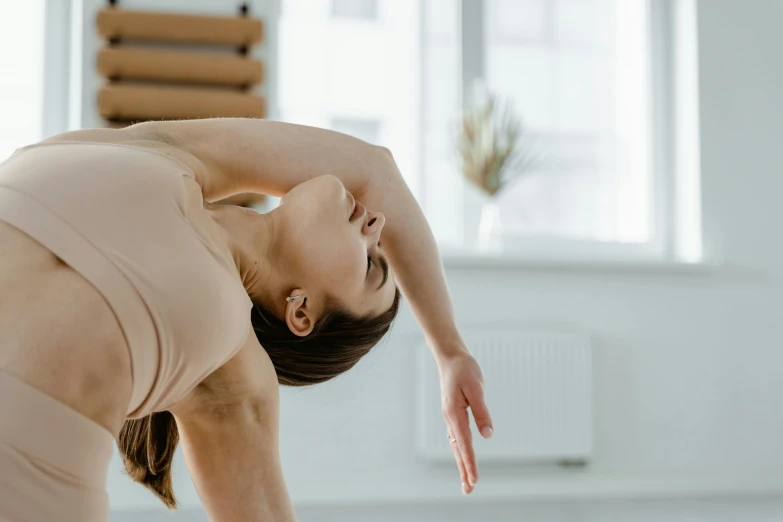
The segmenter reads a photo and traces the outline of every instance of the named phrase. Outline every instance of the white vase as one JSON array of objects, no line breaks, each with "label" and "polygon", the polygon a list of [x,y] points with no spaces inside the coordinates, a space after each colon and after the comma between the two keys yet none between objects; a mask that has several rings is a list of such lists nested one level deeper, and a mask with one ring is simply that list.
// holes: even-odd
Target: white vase
[{"label": "white vase", "polygon": [[482,210],[478,238],[478,251],[486,253],[497,253],[503,251],[503,229],[500,214],[499,206],[493,197],[483,205]]}]

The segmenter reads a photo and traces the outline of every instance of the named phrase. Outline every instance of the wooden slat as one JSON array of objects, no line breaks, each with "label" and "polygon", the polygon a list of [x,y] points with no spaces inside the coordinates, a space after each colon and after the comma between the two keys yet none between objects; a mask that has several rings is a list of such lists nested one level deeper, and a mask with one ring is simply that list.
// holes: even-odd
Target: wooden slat
[{"label": "wooden slat", "polygon": [[107,78],[117,78],[125,80],[147,80],[186,83],[241,86],[259,84],[262,80],[262,64],[258,60],[233,54],[226,54],[210,52],[194,52],[122,47],[105,47],[98,52],[97,66],[99,74]]},{"label": "wooden slat", "polygon": [[265,114],[265,99],[258,95],[219,89],[144,85],[119,83],[104,86],[98,93],[98,103],[100,115],[105,119],[130,120],[171,119],[190,119],[220,117],[244,117],[263,118]]},{"label": "wooden slat", "polygon": [[237,46],[257,44],[261,41],[263,26],[261,20],[248,17],[227,17],[175,14],[114,9],[102,9],[98,11],[96,23],[99,35],[107,39],[117,38],[121,40],[178,43],[224,44]]}]

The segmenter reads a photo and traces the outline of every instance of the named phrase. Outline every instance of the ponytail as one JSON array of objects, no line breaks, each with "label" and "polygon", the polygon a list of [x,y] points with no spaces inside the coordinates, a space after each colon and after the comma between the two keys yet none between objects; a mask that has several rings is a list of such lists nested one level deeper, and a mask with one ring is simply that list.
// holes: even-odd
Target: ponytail
[{"label": "ponytail", "polygon": [[177,505],[173,490],[171,470],[173,458],[179,439],[178,429],[173,415],[167,411],[150,414],[140,419],[130,419],[125,422],[118,436],[118,446],[127,473],[135,481],[147,487],[170,509],[175,509]]}]

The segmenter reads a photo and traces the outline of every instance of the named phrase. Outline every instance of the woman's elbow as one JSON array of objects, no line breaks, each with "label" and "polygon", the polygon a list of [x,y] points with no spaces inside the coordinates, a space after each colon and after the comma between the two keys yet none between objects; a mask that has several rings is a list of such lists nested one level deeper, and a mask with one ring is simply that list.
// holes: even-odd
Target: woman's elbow
[{"label": "woman's elbow", "polygon": [[382,146],[375,146],[373,163],[374,167],[373,170],[375,175],[370,178],[380,182],[386,187],[390,184],[405,184],[404,179],[394,158],[393,154],[390,149]]},{"label": "woman's elbow", "polygon": [[392,154],[391,150],[384,146],[377,145],[373,145],[374,150],[379,153],[380,156],[389,160],[394,161],[393,156],[393,152]]}]

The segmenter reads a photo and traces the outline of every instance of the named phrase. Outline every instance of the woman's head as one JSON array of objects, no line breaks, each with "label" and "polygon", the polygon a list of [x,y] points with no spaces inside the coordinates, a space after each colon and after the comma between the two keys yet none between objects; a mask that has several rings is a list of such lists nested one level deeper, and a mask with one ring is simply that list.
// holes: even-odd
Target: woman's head
[{"label": "woman's head", "polygon": [[381,247],[381,235],[385,222],[384,214],[370,212],[347,191],[337,177],[323,176],[298,185],[285,196],[274,213],[275,232],[280,239],[276,243],[273,275],[288,281],[275,303],[268,303],[269,298],[255,299],[252,320],[257,337],[274,364],[281,384],[299,386],[323,382],[344,372],[356,364],[388,331],[398,311],[400,295]]},{"label": "woman's head", "polygon": [[273,272],[278,279],[286,281],[284,289],[285,297],[301,296],[287,304],[284,318],[294,334],[303,336],[310,332],[318,319],[331,309],[338,309],[357,317],[377,317],[391,308],[396,296],[396,285],[381,247],[385,218],[383,214],[368,211],[344,187],[338,178],[331,176],[322,176],[300,184],[283,197],[278,207],[268,215],[273,221],[276,238],[274,246]]}]

